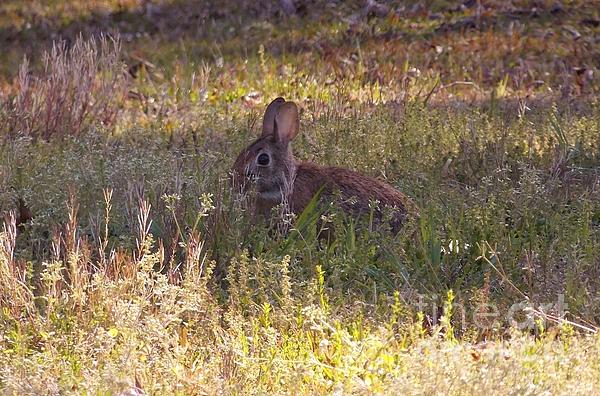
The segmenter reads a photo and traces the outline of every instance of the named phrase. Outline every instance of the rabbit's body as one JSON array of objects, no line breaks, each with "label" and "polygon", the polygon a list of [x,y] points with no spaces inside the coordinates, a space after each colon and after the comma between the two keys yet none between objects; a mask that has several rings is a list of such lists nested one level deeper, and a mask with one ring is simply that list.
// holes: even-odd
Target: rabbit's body
[{"label": "rabbit's body", "polygon": [[[234,165],[236,177],[245,181],[254,180],[256,189],[256,211],[266,217],[270,215],[272,208],[281,204],[292,212],[298,214],[302,212],[311,200],[321,190],[322,198],[332,198],[335,193],[341,197],[340,205],[345,211],[357,216],[374,211],[377,219],[381,219],[385,207],[391,208],[393,212],[390,221],[391,229],[396,233],[410,213],[416,215],[416,211],[408,198],[390,185],[378,180],[344,168],[320,166],[314,163],[298,161],[293,157],[289,143],[298,133],[299,122],[297,106],[292,102],[286,102],[281,98],[277,98],[267,108],[263,123],[263,131],[262,136],[240,154]],[[374,201],[379,204],[372,209]]]},{"label": "rabbit's body", "polygon": [[303,162],[298,165],[290,206],[293,213],[301,213],[316,193],[323,187],[322,196],[330,199],[333,194],[339,194],[341,207],[356,216],[364,215],[371,212],[374,203],[378,202],[374,212],[379,220],[382,215],[382,209],[387,208],[394,209],[391,218],[391,227],[393,232],[397,232],[405,221],[407,217],[407,210],[410,203],[407,197],[395,188],[381,181],[348,169],[336,167],[323,167],[310,163]]}]

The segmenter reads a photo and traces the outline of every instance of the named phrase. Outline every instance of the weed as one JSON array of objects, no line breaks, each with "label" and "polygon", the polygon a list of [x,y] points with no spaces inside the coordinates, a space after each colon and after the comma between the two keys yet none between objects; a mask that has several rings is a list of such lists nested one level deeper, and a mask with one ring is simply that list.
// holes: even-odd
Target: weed
[{"label": "weed", "polygon": [[[12,0],[0,4],[0,41],[9,33],[14,45],[0,56],[0,211],[4,216],[0,241],[0,388],[5,393],[31,394],[56,393],[398,393],[402,394],[541,393],[592,393],[600,387],[598,362],[600,203],[600,116],[592,59],[597,56],[594,2],[566,2],[555,10],[542,2],[532,11],[526,2],[476,2],[457,9],[447,2],[377,2],[390,9],[384,16],[358,2],[300,1],[296,16],[281,13],[276,3],[258,6],[252,2],[208,2],[204,8],[187,1],[142,2],[109,0],[98,4],[55,1],[57,8]],[[368,219],[352,219],[333,202],[311,202],[303,213],[268,226],[252,216],[251,203],[231,188],[229,170],[236,155],[258,131],[256,122],[266,103],[280,94],[300,105],[302,135],[295,141],[297,157],[322,164],[348,167],[384,180],[408,194],[419,208],[420,218],[394,236]],[[100,32],[121,33],[122,42],[99,37]],[[67,40],[53,45],[52,32]],[[30,60],[13,69],[27,51]]]}]

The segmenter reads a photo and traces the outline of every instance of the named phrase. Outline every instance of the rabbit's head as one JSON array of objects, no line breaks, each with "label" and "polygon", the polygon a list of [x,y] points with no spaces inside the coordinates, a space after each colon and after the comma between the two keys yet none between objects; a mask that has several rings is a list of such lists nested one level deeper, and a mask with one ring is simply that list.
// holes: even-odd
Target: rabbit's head
[{"label": "rabbit's head", "polygon": [[297,165],[291,151],[290,143],[299,132],[299,121],[298,108],[294,102],[287,102],[280,97],[271,102],[265,111],[261,136],[240,153],[233,166],[234,179],[237,185],[244,191],[251,185],[255,186],[259,198],[276,203],[283,202],[291,192]]}]

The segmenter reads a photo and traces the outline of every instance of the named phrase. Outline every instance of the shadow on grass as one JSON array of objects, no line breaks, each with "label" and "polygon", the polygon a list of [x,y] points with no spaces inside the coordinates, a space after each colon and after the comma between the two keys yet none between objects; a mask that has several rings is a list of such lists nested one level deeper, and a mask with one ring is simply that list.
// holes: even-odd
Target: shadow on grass
[{"label": "shadow on grass", "polygon": [[[13,9],[25,23],[6,23],[0,30],[0,43],[6,50],[0,57],[0,76],[10,79],[17,74],[18,66],[24,55],[39,64],[40,54],[49,49],[55,40],[65,40],[68,45],[74,42],[77,36],[120,35],[130,52],[139,52],[158,64],[184,52],[193,60],[212,60],[222,57],[240,61],[258,53],[262,45],[271,56],[298,55],[297,63],[324,61],[330,68],[340,69],[357,57],[368,68],[376,68],[379,74],[394,73],[388,65],[408,61],[424,71],[429,70],[456,80],[462,73],[472,79],[492,85],[507,74],[520,74],[516,79],[552,80],[554,86],[561,84],[558,74],[569,73],[574,67],[585,72],[600,55],[596,46],[588,46],[597,25],[579,23],[585,19],[593,22],[597,16],[591,3],[529,7],[508,6],[503,2],[487,2],[480,16],[469,2],[467,7],[445,6],[441,8],[436,2],[425,2],[425,6],[413,2],[381,1],[389,5],[387,17],[377,18],[364,14],[364,2],[357,0],[339,3],[325,0],[296,1],[301,7],[296,16],[289,17],[282,11],[278,1],[257,2],[249,0],[223,1],[174,0],[157,4],[150,1],[129,6],[115,5],[104,10],[92,5],[73,15],[45,15],[27,10],[25,2],[14,0]],[[545,49],[537,35],[549,33],[557,43],[554,47]],[[516,42],[510,32],[514,29],[524,37]],[[11,20],[12,16],[6,10],[0,19]],[[566,35],[562,28],[568,23],[572,25]],[[568,34],[574,34],[579,29],[576,43]],[[458,70],[463,62],[466,70]]]}]

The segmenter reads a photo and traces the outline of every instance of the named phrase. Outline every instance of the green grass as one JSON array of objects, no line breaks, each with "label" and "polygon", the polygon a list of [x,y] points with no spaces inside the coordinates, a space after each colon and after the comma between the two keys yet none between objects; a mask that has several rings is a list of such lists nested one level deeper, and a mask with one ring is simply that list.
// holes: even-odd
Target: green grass
[{"label": "green grass", "polygon": [[[147,394],[279,393],[520,394],[591,394],[600,388],[600,340],[596,334],[600,318],[600,111],[598,96],[597,2],[563,2],[561,11],[542,1],[534,13],[526,2],[485,2],[485,9],[454,10],[451,2],[427,1],[425,10],[403,2],[386,2],[397,13],[382,17],[360,17],[362,2],[312,1],[298,16],[285,17],[275,1],[258,7],[254,2],[210,2],[204,7],[185,1],[154,2],[150,9],[136,1],[81,2],[77,1],[27,2],[12,0],[0,4],[0,42],[11,44],[0,56],[0,212],[5,218],[0,240],[0,389],[6,394],[118,394],[138,387]],[[396,236],[346,215],[334,205],[328,213],[319,213],[317,204],[290,221],[291,231],[284,235],[253,220],[247,203],[231,191],[228,172],[236,156],[257,135],[265,105],[279,94],[300,104],[302,133],[293,144],[297,158],[349,168],[386,180],[412,198],[421,214]],[[336,232],[328,243],[316,237],[318,224],[332,224]],[[34,218],[16,228],[11,213],[19,217],[27,207]],[[101,32],[121,35],[116,44],[96,36]],[[68,40],[52,53],[52,38]]]}]

